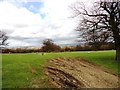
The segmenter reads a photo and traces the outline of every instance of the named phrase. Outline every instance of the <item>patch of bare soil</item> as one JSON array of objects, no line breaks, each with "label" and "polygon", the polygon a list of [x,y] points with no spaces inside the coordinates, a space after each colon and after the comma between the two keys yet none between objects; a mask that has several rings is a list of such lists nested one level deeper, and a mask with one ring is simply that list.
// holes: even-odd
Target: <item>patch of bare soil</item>
[{"label": "patch of bare soil", "polygon": [[79,88],[117,88],[118,86],[118,76],[109,70],[105,68],[101,67],[100,66],[82,59],[78,58],[58,58],[50,60],[47,66],[46,65],[46,70],[45,70],[47,75],[51,78],[51,82],[55,85],[60,88],[66,88],[70,87]]}]

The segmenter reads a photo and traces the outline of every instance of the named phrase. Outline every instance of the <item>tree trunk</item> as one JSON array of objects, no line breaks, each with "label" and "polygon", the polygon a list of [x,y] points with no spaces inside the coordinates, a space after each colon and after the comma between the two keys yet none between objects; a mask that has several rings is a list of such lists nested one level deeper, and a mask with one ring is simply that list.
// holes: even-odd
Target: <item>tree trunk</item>
[{"label": "tree trunk", "polygon": [[120,46],[116,48],[116,60],[120,60]]},{"label": "tree trunk", "polygon": [[111,28],[113,32],[113,36],[115,43],[116,54],[116,58],[114,59],[119,60],[120,60],[120,40],[119,29],[116,24],[115,19],[115,18],[111,13],[110,17],[110,21],[109,24],[113,27]]},{"label": "tree trunk", "polygon": [[115,37],[115,42],[116,54],[116,60],[120,60],[120,35],[117,35],[116,39]]}]

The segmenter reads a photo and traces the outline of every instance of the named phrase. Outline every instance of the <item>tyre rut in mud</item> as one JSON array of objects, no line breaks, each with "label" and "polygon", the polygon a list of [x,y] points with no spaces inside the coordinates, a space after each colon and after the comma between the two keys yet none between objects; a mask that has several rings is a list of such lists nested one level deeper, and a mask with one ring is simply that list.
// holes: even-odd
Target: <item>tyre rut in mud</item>
[{"label": "tyre rut in mud", "polygon": [[48,64],[45,66],[46,70],[45,68],[45,73],[51,78],[51,82],[58,87],[63,88],[68,88],[72,87],[77,88],[117,88],[118,86],[118,78],[117,74],[116,74],[105,68],[101,68],[100,66],[82,59],[78,58],[58,58],[50,60],[49,60]]}]

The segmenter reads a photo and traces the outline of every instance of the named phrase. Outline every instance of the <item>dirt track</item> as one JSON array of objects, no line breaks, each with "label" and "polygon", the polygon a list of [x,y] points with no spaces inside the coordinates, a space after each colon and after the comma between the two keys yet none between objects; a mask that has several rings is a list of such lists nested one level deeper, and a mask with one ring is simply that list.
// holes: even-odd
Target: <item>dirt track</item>
[{"label": "dirt track", "polygon": [[89,62],[85,60],[82,60],[78,58],[56,58],[58,59],[53,59],[49,61],[49,63],[46,67],[46,73],[51,79],[52,77],[51,82],[58,87],[66,88],[67,87],[84,88],[84,87],[87,88],[117,88],[118,86],[118,79],[117,75],[109,71],[109,70],[99,66],[93,63]]}]

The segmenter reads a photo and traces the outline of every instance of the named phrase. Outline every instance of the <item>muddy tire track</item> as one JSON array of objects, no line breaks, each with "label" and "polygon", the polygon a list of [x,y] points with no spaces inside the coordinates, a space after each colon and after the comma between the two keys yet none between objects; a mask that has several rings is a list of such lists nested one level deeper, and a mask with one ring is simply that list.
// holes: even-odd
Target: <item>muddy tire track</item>
[{"label": "muddy tire track", "polygon": [[118,86],[118,78],[117,73],[116,75],[113,71],[112,73],[109,69],[107,69],[95,64],[79,58],[57,58],[55,59],[49,60],[48,64],[45,67],[45,73],[51,78],[51,82],[58,87],[63,88],[67,88],[71,87],[78,88],[117,88]]}]

